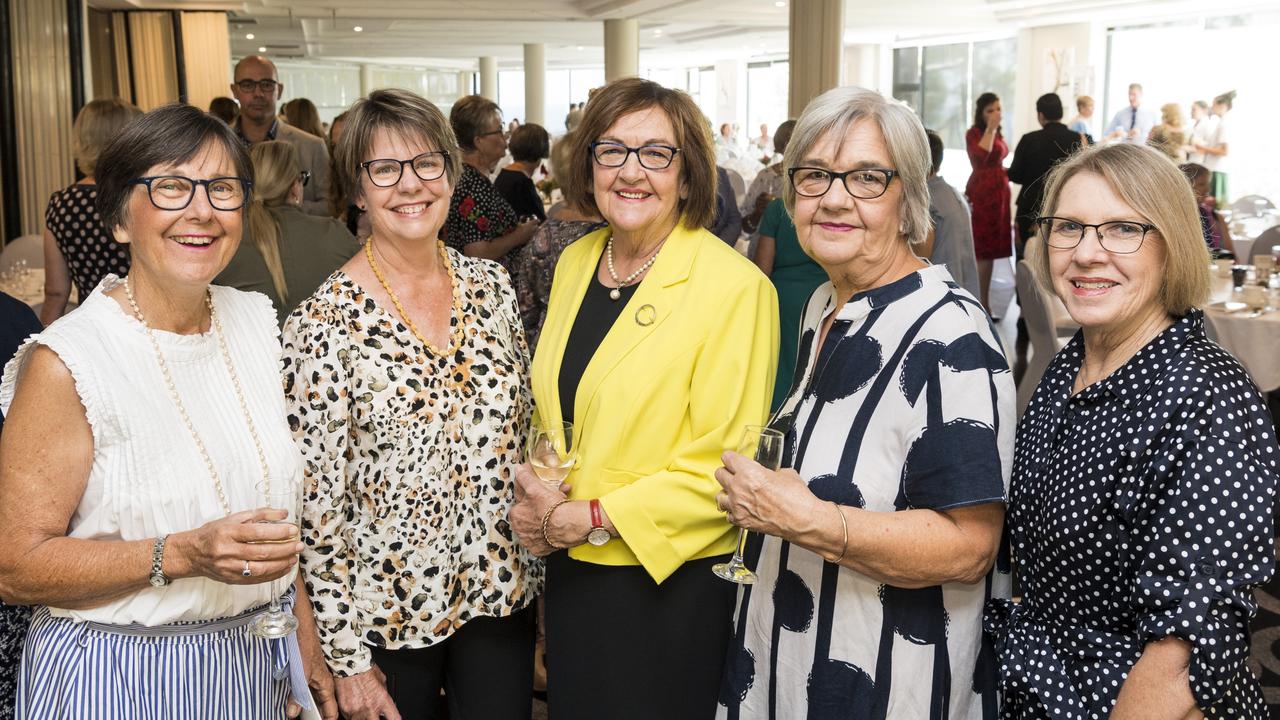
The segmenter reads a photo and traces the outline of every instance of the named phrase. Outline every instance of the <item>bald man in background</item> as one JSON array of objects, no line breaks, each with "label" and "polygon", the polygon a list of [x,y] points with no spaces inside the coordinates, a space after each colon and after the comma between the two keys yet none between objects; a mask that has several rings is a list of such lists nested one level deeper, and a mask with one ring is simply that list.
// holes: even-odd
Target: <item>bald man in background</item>
[{"label": "bald man in background", "polygon": [[234,126],[236,133],[247,146],[268,140],[280,140],[295,146],[302,170],[310,172],[310,180],[304,188],[303,209],[310,214],[329,216],[327,196],[329,167],[329,156],[325,142],[319,138],[282,122],[277,116],[277,105],[284,87],[278,80],[278,72],[271,60],[261,55],[251,55],[240,60],[235,67],[231,92],[240,105],[240,113]]}]

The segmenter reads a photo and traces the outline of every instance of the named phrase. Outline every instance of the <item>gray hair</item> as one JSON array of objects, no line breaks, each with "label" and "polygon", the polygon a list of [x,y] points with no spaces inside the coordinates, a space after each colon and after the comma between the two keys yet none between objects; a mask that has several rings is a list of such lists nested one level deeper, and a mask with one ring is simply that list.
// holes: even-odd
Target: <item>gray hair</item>
[{"label": "gray hair", "polygon": [[[863,88],[850,86],[832,89],[813,99],[800,116],[784,156],[784,172],[800,164],[818,142],[830,131],[843,136],[857,123],[865,119],[876,123],[884,138],[889,156],[903,189],[899,211],[902,233],[910,243],[916,244],[925,241],[930,227],[928,177],[931,167],[930,149],[923,125],[913,111],[904,104]],[[784,186],[784,202],[788,212],[794,214],[796,192],[788,181]]]}]

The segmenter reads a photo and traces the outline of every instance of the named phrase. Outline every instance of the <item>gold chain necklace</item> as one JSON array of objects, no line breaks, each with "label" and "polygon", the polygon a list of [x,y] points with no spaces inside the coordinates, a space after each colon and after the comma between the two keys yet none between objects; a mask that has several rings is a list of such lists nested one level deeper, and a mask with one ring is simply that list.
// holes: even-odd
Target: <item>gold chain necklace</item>
[{"label": "gold chain necklace", "polygon": [[[171,400],[175,405],[182,421],[194,441],[212,479],[224,514],[230,515],[231,511],[222,481],[203,442],[190,419],[170,373],[162,351],[152,329],[147,322],[137,303],[131,287],[130,277],[126,276],[124,284],[127,298],[136,319],[142,324],[153,349]],[[248,409],[242,389],[225,341],[223,330],[212,300],[211,293],[206,290],[206,303],[210,311],[211,325],[215,333],[223,360],[232,380],[236,397],[257,452],[266,489],[270,492],[270,474],[263,447]]]},{"label": "gold chain necklace", "polygon": [[463,331],[462,312],[462,292],[446,248],[443,242],[437,241],[441,261],[448,275],[452,293],[451,324],[456,320],[456,327],[450,331],[449,344],[445,350],[441,350],[427,340],[412,321],[381,271],[374,257],[373,248],[374,241],[371,236],[365,243],[365,256],[375,276],[389,297],[401,318],[413,335],[432,353],[441,357],[451,356],[461,347]]}]

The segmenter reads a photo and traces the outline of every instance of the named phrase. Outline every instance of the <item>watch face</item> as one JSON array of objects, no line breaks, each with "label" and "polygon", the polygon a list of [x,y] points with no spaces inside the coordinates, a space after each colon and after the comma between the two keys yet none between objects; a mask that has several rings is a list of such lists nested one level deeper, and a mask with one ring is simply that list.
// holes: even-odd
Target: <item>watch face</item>
[{"label": "watch face", "polygon": [[609,541],[611,536],[607,530],[603,528],[593,528],[590,532],[587,537],[588,542],[594,546],[603,546]]},{"label": "watch face", "polygon": [[158,588],[166,586],[168,583],[167,579],[162,575],[155,574],[150,576],[150,584],[154,587]]}]

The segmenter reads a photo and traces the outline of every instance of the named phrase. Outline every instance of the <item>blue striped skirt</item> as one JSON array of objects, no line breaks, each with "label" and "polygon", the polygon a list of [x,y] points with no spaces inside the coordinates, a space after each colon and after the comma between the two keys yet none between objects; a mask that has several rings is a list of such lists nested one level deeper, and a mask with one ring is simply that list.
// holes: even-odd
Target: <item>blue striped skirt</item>
[{"label": "blue striped skirt", "polygon": [[248,621],[259,609],[226,620],[180,623],[153,628],[112,626],[51,616],[46,608],[34,611],[23,652],[16,710],[17,720],[276,720],[283,718],[290,693],[290,671],[299,673],[300,667],[291,667],[286,641],[260,639],[249,632]]}]

